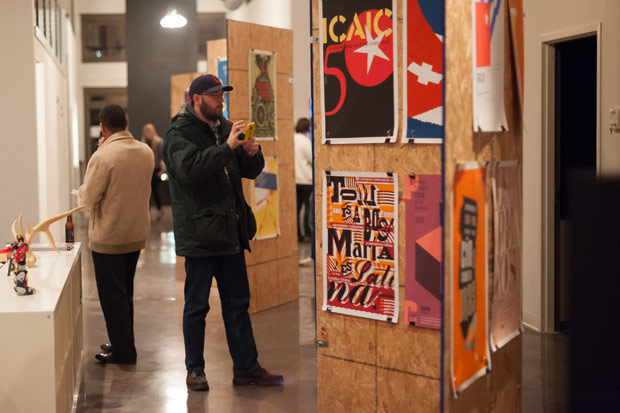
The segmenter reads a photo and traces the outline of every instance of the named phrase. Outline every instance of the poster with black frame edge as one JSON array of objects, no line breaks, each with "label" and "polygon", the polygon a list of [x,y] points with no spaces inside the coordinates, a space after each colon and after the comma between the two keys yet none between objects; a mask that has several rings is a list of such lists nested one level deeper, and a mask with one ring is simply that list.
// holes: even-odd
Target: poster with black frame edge
[{"label": "poster with black frame edge", "polygon": [[[392,143],[397,141],[398,115],[398,95],[397,0],[319,0],[320,34],[320,76],[322,144],[332,144]],[[336,64],[326,67],[326,60],[331,56],[330,62],[336,60]],[[353,93],[354,98],[346,98]],[[337,91],[337,96],[331,93]],[[393,104],[384,104],[389,101]]]}]

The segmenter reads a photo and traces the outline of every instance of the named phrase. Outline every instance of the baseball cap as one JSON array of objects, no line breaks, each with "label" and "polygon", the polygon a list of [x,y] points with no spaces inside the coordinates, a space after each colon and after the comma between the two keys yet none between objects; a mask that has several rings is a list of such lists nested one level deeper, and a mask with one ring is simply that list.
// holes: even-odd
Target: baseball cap
[{"label": "baseball cap", "polygon": [[220,90],[229,91],[233,90],[233,87],[228,85],[223,85],[222,81],[216,76],[212,74],[205,74],[207,75],[202,75],[192,81],[189,90],[189,94],[190,100],[196,94],[215,92]]}]

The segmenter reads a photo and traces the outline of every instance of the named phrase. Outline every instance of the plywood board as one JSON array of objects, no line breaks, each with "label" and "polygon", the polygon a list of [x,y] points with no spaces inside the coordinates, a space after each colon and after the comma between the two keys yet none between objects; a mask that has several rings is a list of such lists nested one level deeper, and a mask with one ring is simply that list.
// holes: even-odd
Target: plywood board
[{"label": "plywood board", "polygon": [[[472,72],[472,34],[471,3],[452,0],[446,0],[446,92],[446,107],[445,188],[444,199],[451,197],[455,167],[457,163],[472,161],[493,162],[503,160],[522,160],[522,133],[515,73],[511,61],[507,21],[505,31],[505,69],[504,102],[510,131],[498,133],[473,133]],[[478,411],[501,412],[521,412],[520,394],[522,346],[520,336],[491,356],[492,370],[486,376],[477,380],[458,397],[454,399],[449,368],[450,335],[446,333],[444,360],[445,369],[443,373],[446,378],[442,391],[445,401],[445,412]],[[444,278],[445,324],[450,326],[451,290],[450,278]],[[450,242],[452,236],[449,229],[445,234],[444,242],[446,248],[444,267],[451,269],[453,253]],[[489,250],[489,258],[493,255],[492,247],[493,239],[491,213],[487,221]],[[489,285],[493,283],[493,273],[488,271]],[[449,213],[447,208],[444,218],[448,223]],[[449,270],[445,277],[451,277]]]},{"label": "plywood board", "polygon": [[209,73],[215,74],[217,70],[217,63],[218,59],[227,59],[227,39],[220,39],[218,40],[212,40],[207,42],[207,69]]},{"label": "plywood board", "polygon": [[436,413],[440,412],[440,380],[437,379],[414,375],[387,369],[377,368],[377,412],[405,412],[428,413]]},{"label": "plywood board", "polygon": [[376,367],[321,355],[317,356],[318,412],[343,412],[370,413],[376,411]]},{"label": "plywood board", "polygon": [[289,257],[278,259],[277,262],[278,290],[278,300],[279,304],[282,304],[293,301],[299,298],[298,258],[297,254]]},{"label": "plywood board", "polygon": [[177,114],[181,106],[184,102],[185,91],[188,90],[193,80],[201,75],[206,74],[201,72],[195,73],[189,73],[179,74],[171,76],[171,117]]}]

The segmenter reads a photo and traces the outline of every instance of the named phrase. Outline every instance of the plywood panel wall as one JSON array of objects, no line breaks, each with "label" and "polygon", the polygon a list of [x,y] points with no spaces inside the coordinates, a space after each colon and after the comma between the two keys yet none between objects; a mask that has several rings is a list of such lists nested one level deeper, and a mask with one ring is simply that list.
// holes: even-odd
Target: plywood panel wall
[{"label": "plywood panel wall", "polygon": [[[446,0],[446,41],[445,46],[446,66],[446,121],[445,172],[445,199],[453,199],[452,185],[456,164],[461,162],[476,161],[485,162],[505,160],[522,160],[522,142],[521,121],[515,73],[513,68],[508,16],[504,16],[505,22],[505,104],[509,130],[501,133],[473,133],[472,34],[471,1]],[[443,392],[446,412],[521,412],[520,382],[521,378],[522,340],[520,336],[491,356],[492,371],[475,382],[458,397],[454,398],[450,371],[449,334],[445,335],[444,372],[445,378]],[[444,281],[446,325],[451,324],[451,288],[450,271],[446,271]],[[451,228],[446,229],[444,243],[446,247],[444,269],[452,268]],[[493,256],[492,204],[488,201],[487,223],[489,258]],[[488,282],[491,287],[493,280],[493,265],[489,259]],[[445,222],[449,222],[450,210],[446,207]],[[490,189],[491,181],[489,177],[486,184]]]},{"label": "plywood panel wall", "polygon": [[[404,235],[405,231],[404,205],[399,203],[399,289],[399,323],[395,324],[321,311],[323,298],[322,249],[322,219],[323,189],[322,172],[326,170],[393,172],[399,175],[399,194],[404,190],[403,175],[412,173],[421,174],[441,174],[441,145],[403,144],[321,145],[320,60],[320,44],[313,44],[314,107],[315,202],[317,271],[316,285],[317,325],[317,339],[330,344],[318,349],[318,412],[337,411],[339,406],[353,411],[376,412],[398,412],[402,411],[437,412],[440,404],[441,350],[441,335],[439,331],[404,325],[405,247]],[[313,0],[312,36],[319,36],[318,0]],[[398,44],[402,45],[402,5],[399,1],[397,19]],[[402,75],[402,46],[398,48],[398,81],[400,85]],[[402,108],[399,108],[399,122],[402,129]],[[399,101],[402,101],[402,88],[399,87]]]},{"label": "plywood panel wall", "polygon": [[[276,238],[251,241],[252,253],[246,253],[246,261],[253,274],[253,284],[251,290],[253,302],[249,312],[256,312],[295,300],[299,297],[298,280],[298,260],[296,216],[296,191],[294,173],[294,132],[292,78],[292,32],[288,30],[234,21],[227,21],[227,50],[229,73],[229,83],[234,89],[229,96],[230,121],[249,120],[250,81],[249,76],[249,55],[250,49],[276,52],[276,118],[277,141],[260,141],[263,156],[277,157],[278,163],[279,207],[279,219],[280,235]],[[244,192],[248,203],[251,198],[249,180],[244,185]],[[220,50],[222,44],[213,44],[213,50]],[[211,49],[209,49],[209,65],[211,65]]]}]

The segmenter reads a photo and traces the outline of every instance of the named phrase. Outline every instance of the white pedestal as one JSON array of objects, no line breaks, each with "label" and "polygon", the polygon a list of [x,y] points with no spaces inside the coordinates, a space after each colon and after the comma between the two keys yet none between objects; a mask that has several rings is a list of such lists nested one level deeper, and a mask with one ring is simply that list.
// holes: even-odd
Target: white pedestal
[{"label": "white pedestal", "polygon": [[81,366],[83,342],[82,294],[80,243],[76,243],[73,250],[67,252],[65,244],[58,244],[60,255],[45,244],[35,244],[31,246],[37,258],[36,268],[28,269],[29,286],[36,288],[35,294],[28,296],[18,296],[13,289],[13,275],[7,278],[8,263],[0,271],[0,411],[16,413],[71,412],[74,396],[79,389],[78,379]]}]

